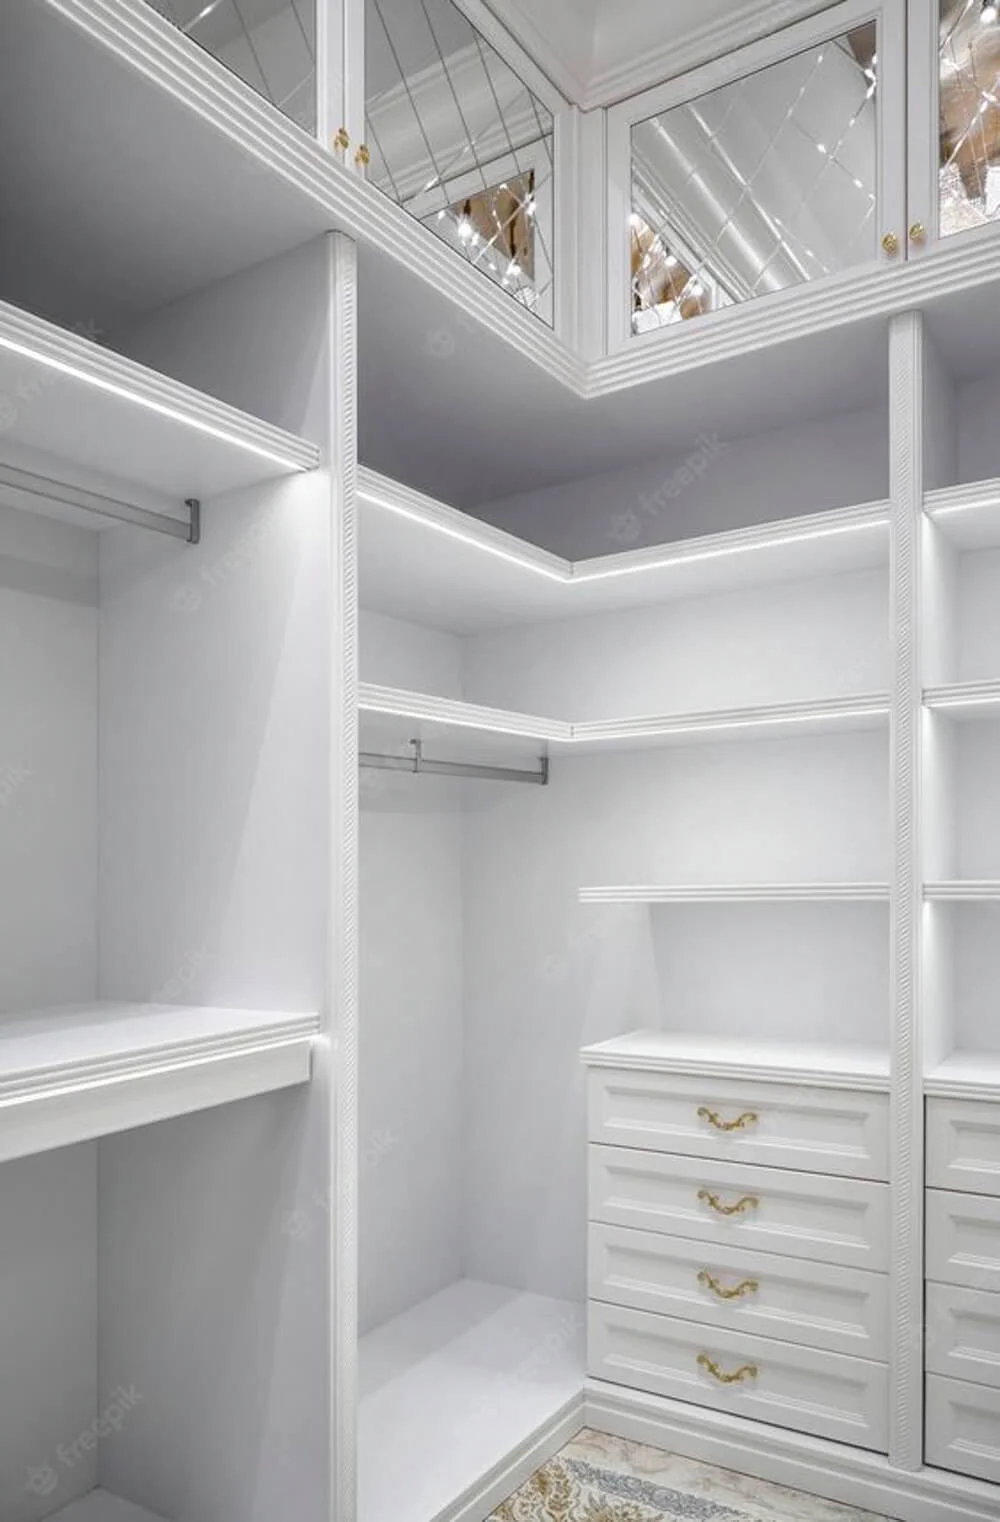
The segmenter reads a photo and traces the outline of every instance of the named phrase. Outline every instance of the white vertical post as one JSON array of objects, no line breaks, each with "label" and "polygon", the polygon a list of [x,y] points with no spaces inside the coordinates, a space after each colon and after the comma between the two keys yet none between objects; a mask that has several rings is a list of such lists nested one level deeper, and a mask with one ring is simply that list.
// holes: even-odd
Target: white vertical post
[{"label": "white vertical post", "polygon": [[332,416],[327,467],[331,471],[330,766],[331,792],[329,857],[330,1035],[332,1047],[330,1260],[332,1264],[330,1360],[331,1376],[331,1522],[353,1522],[357,1510],[359,1062],[358,1057],[358,834],[359,830],[357,588],[357,266],[355,245],[341,233],[330,235],[329,365]]},{"label": "white vertical post", "polygon": [[912,312],[893,318],[890,329],[890,493],[892,505],[890,592],[894,663],[890,750],[893,844],[891,918],[891,1018],[892,1022],[891,1169],[892,1224],[890,1390],[890,1461],[900,1469],[914,1471],[922,1468],[923,1340],[924,1301],[923,1278],[923,1051],[921,1009],[921,712],[920,607],[923,488],[923,332],[920,314]]},{"label": "white vertical post", "polygon": [[603,109],[579,114],[580,170],[578,178],[579,350],[587,360],[596,360],[607,353],[607,319],[609,299],[606,123],[607,115]]},{"label": "white vertical post", "polygon": [[334,138],[341,128],[347,131],[351,143],[343,154],[345,163],[352,166],[358,146],[364,141],[365,123],[365,0],[317,0],[317,134],[319,141],[332,150]]},{"label": "white vertical post", "polygon": [[577,107],[566,104],[554,114],[554,182],[553,275],[555,284],[554,329],[557,336],[572,349],[579,350],[579,289],[581,269],[580,248],[580,188],[582,168],[580,149],[580,113]]}]

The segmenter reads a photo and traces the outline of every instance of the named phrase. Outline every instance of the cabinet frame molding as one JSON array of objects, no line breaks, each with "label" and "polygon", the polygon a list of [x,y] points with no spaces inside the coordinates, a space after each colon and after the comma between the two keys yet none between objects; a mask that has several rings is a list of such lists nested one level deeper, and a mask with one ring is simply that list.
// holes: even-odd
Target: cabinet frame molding
[{"label": "cabinet frame molding", "polygon": [[[820,280],[804,282],[736,306],[754,308],[762,299],[767,309],[837,278],[855,278],[903,261],[906,241],[905,130],[906,86],[904,0],[843,0],[819,13],[742,47],[607,110],[607,215],[608,354],[614,356],[625,350],[633,354],[664,339],[663,328],[636,335],[631,332],[629,215],[631,211],[631,133],[633,126],[656,114],[689,102],[792,57],[873,19],[878,25],[879,81],[877,96],[877,233],[875,258]],[[697,336],[733,315],[730,307],[694,319]],[[882,251],[877,239],[889,229],[899,236],[901,256],[890,260]]]}]

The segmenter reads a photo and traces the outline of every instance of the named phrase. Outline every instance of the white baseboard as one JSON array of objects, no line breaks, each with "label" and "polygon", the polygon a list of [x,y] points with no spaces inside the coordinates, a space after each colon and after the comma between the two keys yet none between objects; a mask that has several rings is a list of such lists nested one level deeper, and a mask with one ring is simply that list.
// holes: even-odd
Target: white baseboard
[{"label": "white baseboard", "polygon": [[584,1401],[582,1393],[570,1401],[546,1423],[540,1427],[449,1506],[438,1514],[433,1522],[483,1522],[495,1508],[553,1456],[580,1431],[584,1424]]},{"label": "white baseboard", "polygon": [[996,1522],[1000,1516],[1000,1487],[930,1469],[911,1473],[895,1469],[883,1457],[819,1439],[590,1379],[584,1387],[584,1414],[586,1426],[869,1511],[904,1522]]}]

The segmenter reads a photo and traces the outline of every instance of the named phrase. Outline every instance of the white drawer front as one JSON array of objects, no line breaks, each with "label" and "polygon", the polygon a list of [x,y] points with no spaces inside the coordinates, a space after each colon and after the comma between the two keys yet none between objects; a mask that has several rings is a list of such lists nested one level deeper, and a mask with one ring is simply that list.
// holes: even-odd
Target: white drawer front
[{"label": "white drawer front", "polygon": [[1000,1196],[1000,1105],[987,1102],[932,1098],[927,1101],[927,1183],[938,1188]]},{"label": "white drawer front", "polygon": [[1000,1293],[1000,1205],[992,1198],[931,1189],[926,1194],[926,1273],[928,1280]]},{"label": "white drawer front", "polygon": [[695,1241],[622,1227],[591,1224],[589,1228],[588,1295],[593,1299],[746,1332],[879,1361],[888,1360],[888,1279],[884,1274],[756,1252],[737,1246],[708,1245]]},{"label": "white drawer front", "polygon": [[884,1181],[888,1179],[888,1096],[767,1083],[742,1082],[619,1069],[591,1069],[589,1076],[589,1140],[600,1143]]},{"label": "white drawer front", "polygon": [[1000,1482],[1000,1391],[929,1374],[926,1383],[926,1420],[925,1459],[929,1465],[987,1481]]},{"label": "white drawer front", "polygon": [[876,1271],[887,1271],[889,1219],[887,1186],[876,1183],[708,1161],[615,1147],[590,1145],[589,1217],[597,1222],[671,1234],[703,1242],[732,1245]]},{"label": "white drawer front", "polygon": [[[588,1365],[590,1376],[620,1384],[882,1452],[887,1450],[888,1408],[888,1377],[885,1365],[722,1329],[591,1301],[589,1308]],[[723,1383],[716,1375],[731,1376],[743,1370],[742,1379]]]},{"label": "white drawer front", "polygon": [[977,1290],[931,1283],[927,1285],[926,1318],[926,1365],[928,1372],[985,1385],[1000,1389],[1000,1295]]}]

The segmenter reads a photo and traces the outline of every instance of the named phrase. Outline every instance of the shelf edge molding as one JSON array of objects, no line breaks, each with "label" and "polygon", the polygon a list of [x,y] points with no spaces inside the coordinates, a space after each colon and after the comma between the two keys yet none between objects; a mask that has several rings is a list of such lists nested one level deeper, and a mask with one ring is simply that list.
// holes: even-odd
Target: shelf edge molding
[{"label": "shelf edge molding", "polygon": [[876,882],[821,882],[817,883],[766,883],[686,885],[591,886],[579,888],[579,902],[584,903],[685,904],[711,903],[889,902],[890,885]]},{"label": "shelf edge molding", "polygon": [[957,716],[971,718],[980,713],[986,718],[992,710],[1000,711],[1000,680],[990,680],[942,685],[924,689],[923,698],[924,706],[929,710]]},{"label": "shelf edge molding", "polygon": [[[196,1038],[156,1040],[157,1006],[148,1006],[149,1044],[101,1054],[86,1054],[86,1011],[76,1016],[81,1038],[79,1055],[35,1066],[23,1065],[4,1076],[4,1032],[0,1021],[0,1161],[54,1149],[307,1082],[311,1078],[313,1049],[322,1029],[319,1015],[275,1015],[271,1020],[248,1012],[247,1025]],[[180,1007],[161,1007],[168,1020]]]},{"label": "shelf edge molding", "polygon": [[956,880],[925,882],[923,892],[925,900],[945,902],[967,902],[1000,900],[1000,880],[968,880]]}]

